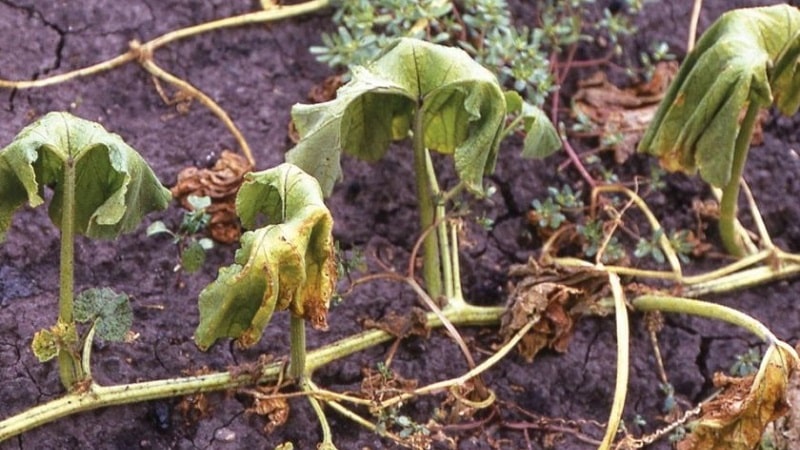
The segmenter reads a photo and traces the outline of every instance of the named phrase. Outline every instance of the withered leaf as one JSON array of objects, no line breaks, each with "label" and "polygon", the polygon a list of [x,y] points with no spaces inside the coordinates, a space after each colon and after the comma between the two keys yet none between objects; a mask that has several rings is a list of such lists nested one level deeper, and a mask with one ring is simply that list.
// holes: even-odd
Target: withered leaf
[{"label": "withered leaf", "polygon": [[581,114],[589,118],[597,136],[621,134],[621,140],[614,142],[611,146],[615,153],[616,163],[622,163],[634,152],[642,135],[654,116],[657,108],[678,68],[677,62],[662,62],[657,65],[653,76],[650,81],[622,89],[608,81],[604,73],[599,72],[588,79],[580,82],[579,89],[573,98],[573,110],[576,115]]},{"label": "withered leaf", "polygon": [[280,397],[265,396],[265,397],[254,398],[254,405],[246,410],[247,413],[259,415],[265,417],[267,421],[263,429],[264,433],[271,434],[277,428],[285,424],[288,419],[290,411],[290,407],[286,398]]},{"label": "withered leaf", "polygon": [[602,309],[598,304],[598,300],[607,294],[607,277],[601,272],[584,268],[542,267],[532,259],[528,264],[512,266],[509,274],[514,278],[519,278],[512,287],[507,310],[502,318],[500,333],[506,342],[530,321],[537,322],[520,342],[519,351],[529,363],[543,348],[550,348],[559,352],[565,352],[571,339],[576,321],[582,316],[588,314],[603,315],[609,312]]},{"label": "withered leaf", "polygon": [[419,308],[412,308],[411,312],[407,315],[401,315],[391,310],[382,320],[377,321],[367,318],[362,321],[362,326],[366,329],[380,329],[398,338],[403,338],[411,336],[429,337],[430,329],[427,324],[427,320],[425,311]]},{"label": "withered leaf", "polygon": [[703,406],[701,416],[690,435],[678,444],[678,450],[743,450],[756,448],[767,425],[787,413],[790,408],[786,399],[789,378],[796,365],[794,358],[786,349],[773,344],[767,351],[757,374],[742,378],[730,377],[719,373],[714,375],[714,385],[724,389],[717,397]]},{"label": "withered leaf", "polygon": [[205,210],[211,217],[209,224],[211,235],[216,241],[229,244],[237,241],[241,234],[241,229],[236,215],[235,204],[236,195],[244,179],[245,174],[252,171],[253,167],[246,158],[236,153],[225,150],[211,169],[202,169],[195,167],[187,167],[179,173],[177,183],[171,190],[174,197],[188,210],[193,209],[187,198],[191,195],[211,198],[212,204]]}]

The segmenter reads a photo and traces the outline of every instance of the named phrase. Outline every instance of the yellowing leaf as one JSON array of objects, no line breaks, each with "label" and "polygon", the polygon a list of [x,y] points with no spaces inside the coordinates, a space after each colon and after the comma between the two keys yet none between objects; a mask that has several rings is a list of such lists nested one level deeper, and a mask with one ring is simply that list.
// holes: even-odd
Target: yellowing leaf
[{"label": "yellowing leaf", "polygon": [[326,318],[329,301],[335,287],[336,275],[332,234],[333,220],[322,198],[322,193],[316,180],[295,166],[286,163],[269,170],[247,174],[236,200],[237,211],[245,228],[254,229],[262,216],[266,225],[246,233],[241,237],[241,248],[237,251],[234,264],[220,270],[218,278],[201,292],[199,300],[200,322],[195,333],[195,340],[200,349],[208,349],[218,338],[229,337],[238,339],[241,345],[248,346],[257,342],[275,310],[289,309],[294,315],[308,319],[315,328],[327,328]]},{"label": "yellowing leaf", "polygon": [[740,112],[751,103],[768,108],[774,101],[783,114],[794,114],[800,102],[800,79],[796,72],[797,55],[800,51],[800,11],[786,4],[768,7],[734,10],[725,14],[708,29],[684,62],[639,146],[639,150],[659,157],[662,165],[669,170],[699,171],[702,178],[711,184],[720,187],[725,185],[731,177],[735,141],[740,129]]},{"label": "yellowing leaf", "polygon": [[75,117],[67,113],[55,112],[47,115],[22,130],[12,143],[0,151],[0,242],[14,212],[27,200],[33,208],[44,202],[42,191],[45,186],[52,186],[55,192],[49,210],[52,221],[59,227],[62,222],[65,166],[75,164],[75,195],[74,216],[76,232],[92,237],[111,238],[134,229],[146,212],[166,208],[171,197],[142,158],[116,134],[110,133],[98,124]]},{"label": "yellowing leaf", "polygon": [[678,450],[748,450],[756,448],[767,425],[788,412],[788,404],[786,400],[789,378],[796,365],[795,357],[786,349],[777,345],[771,345],[767,351],[757,374],[744,378],[729,377],[717,374],[714,380],[716,386],[725,388],[720,394],[702,407],[702,415],[695,425],[691,434],[677,445]]}]

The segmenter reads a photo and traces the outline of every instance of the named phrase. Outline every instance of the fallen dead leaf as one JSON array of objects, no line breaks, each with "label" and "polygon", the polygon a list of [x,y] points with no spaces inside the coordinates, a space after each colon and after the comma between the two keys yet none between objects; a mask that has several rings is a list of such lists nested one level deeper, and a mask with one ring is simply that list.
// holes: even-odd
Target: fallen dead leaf
[{"label": "fallen dead leaf", "polygon": [[773,344],[767,351],[757,374],[741,378],[727,376],[719,373],[715,374],[713,382],[715,386],[723,389],[721,393],[702,407],[701,416],[692,429],[692,433],[677,445],[677,450],[749,450],[757,447],[766,428],[769,423],[785,415],[790,409],[786,398],[791,374],[795,368],[795,361],[789,351]]},{"label": "fallen dead leaf", "polygon": [[654,116],[660,102],[663,98],[667,88],[677,72],[678,66],[677,62],[662,62],[657,65],[653,76],[649,82],[622,89],[611,83],[603,72],[599,72],[587,79],[579,82],[579,88],[573,98],[573,115],[586,115],[593,125],[592,133],[596,136],[620,135],[621,139],[611,144],[617,163],[622,163],[633,153],[642,135]]},{"label": "fallen dead leaf", "polygon": [[271,434],[277,428],[285,424],[288,419],[290,411],[290,407],[288,401],[283,397],[278,397],[266,396],[262,398],[254,398],[253,406],[247,409],[246,413],[255,414],[266,418],[267,422],[264,426],[263,430],[265,434]]},{"label": "fallen dead leaf", "polygon": [[378,321],[367,318],[362,321],[362,327],[366,329],[379,329],[388,333],[397,338],[405,338],[411,336],[418,336],[426,338],[430,335],[430,329],[427,324],[427,320],[425,311],[419,308],[412,308],[410,314],[406,316],[398,314],[391,310],[382,320]]},{"label": "fallen dead leaf", "polygon": [[570,268],[557,266],[543,267],[532,259],[525,265],[514,265],[510,270],[510,276],[517,279],[511,290],[507,309],[502,318],[500,333],[506,343],[519,330],[531,321],[537,322],[520,342],[518,348],[523,357],[530,362],[543,348],[549,348],[562,353],[566,351],[572,336],[575,323],[584,315],[604,315],[611,312],[598,305],[598,300],[608,294],[607,275],[601,272],[585,268]]},{"label": "fallen dead leaf", "polygon": [[211,169],[202,169],[195,167],[184,168],[179,174],[177,183],[171,190],[172,194],[181,204],[185,209],[192,210],[188,200],[189,195],[202,196],[207,196],[211,198],[211,204],[205,211],[211,216],[209,227],[212,238],[219,242],[226,243],[232,243],[237,241],[241,234],[241,230],[235,210],[235,199],[246,173],[250,172],[253,168],[246,158],[226,149]]}]

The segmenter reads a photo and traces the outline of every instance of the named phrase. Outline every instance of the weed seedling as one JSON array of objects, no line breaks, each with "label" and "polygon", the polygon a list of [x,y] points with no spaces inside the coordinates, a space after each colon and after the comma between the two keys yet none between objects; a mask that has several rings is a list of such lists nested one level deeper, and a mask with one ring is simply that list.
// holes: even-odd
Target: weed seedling
[{"label": "weed seedling", "polygon": [[197,236],[205,230],[210,219],[210,215],[206,213],[206,209],[211,205],[211,199],[207,197],[189,196],[187,200],[192,209],[184,213],[181,223],[175,231],[169,229],[163,221],[154,221],[147,229],[147,235],[152,236],[160,234],[167,234],[172,237],[173,244],[177,246],[179,255],[180,261],[174,268],[175,273],[182,269],[189,273],[193,273],[199,270],[204,264],[207,251],[213,248],[214,244],[210,238],[198,238]]}]

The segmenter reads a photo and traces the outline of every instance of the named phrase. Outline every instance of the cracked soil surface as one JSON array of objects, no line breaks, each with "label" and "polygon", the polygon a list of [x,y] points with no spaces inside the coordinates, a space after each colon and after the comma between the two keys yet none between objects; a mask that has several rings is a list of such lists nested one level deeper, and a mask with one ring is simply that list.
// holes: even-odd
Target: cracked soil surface
[{"label": "cracked soil surface", "polygon": [[[162,239],[145,238],[143,227],[113,243],[78,239],[76,289],[107,285],[132,296],[137,339],[131,344],[96,344],[93,355],[95,378],[106,384],[171,377],[206,366],[216,370],[258,359],[259,354],[285,355],[288,350],[287,317],[279,313],[257,347],[243,351],[222,343],[207,353],[198,352],[191,338],[198,319],[196,294],[216,276],[216,267],[231,263],[234,247],[216,246],[201,273],[175,278],[175,251]],[[176,42],[157,51],[154,58],[163,68],[187,80],[220,103],[248,139],[261,169],[280,163],[291,144],[286,133],[291,104],[305,101],[309,89],[330,73],[306,51],[331,24],[328,12],[277,23],[222,30]],[[596,447],[558,429],[578,429],[596,438],[603,432],[592,423],[606,421],[613,393],[616,352],[613,319],[594,318],[581,321],[565,355],[546,351],[529,364],[517,355],[509,356],[484,375],[499,400],[496,416],[477,415],[467,426],[446,429],[462,449],[504,448],[547,447],[577,449]],[[179,28],[253,10],[256,2],[219,0],[41,1],[1,0],[0,9],[0,78],[19,80],[34,79],[81,68],[123,53],[133,39],[144,41]],[[134,62],[108,72],[46,88],[0,92],[0,141],[4,146],[33,118],[58,109],[103,123],[144,155],[165,185],[174,185],[178,171],[189,165],[206,166],[235,142],[219,121],[196,101],[183,114],[163,102],[148,74]],[[188,424],[176,409],[177,400],[166,400],[97,410],[62,419],[1,443],[0,449],[270,448],[289,440],[299,449],[312,449],[321,438],[315,417],[304,399],[292,399],[290,420],[271,434],[263,433],[264,419],[244,413],[249,403],[239,395],[212,394],[210,417]],[[62,393],[54,363],[38,364],[28,346],[33,333],[55,321],[58,280],[58,235],[42,208],[19,212],[0,251],[0,417],[5,418],[35,404],[55,398]],[[490,233],[473,224],[467,231],[473,245],[463,249],[466,298],[478,304],[503,304],[508,266],[536,254],[539,244],[524,219],[532,199],[545,197],[547,187],[578,182],[575,173],[555,170],[564,158],[559,154],[544,162],[519,159],[519,140],[504,143],[496,173],[488,178],[501,194],[475,208],[496,222]],[[408,153],[397,149],[377,165],[345,160],[345,177],[331,200],[336,237],[344,248],[364,248],[371,271],[379,269],[376,258],[400,268],[414,243],[417,225]],[[729,368],[737,356],[760,344],[756,338],[724,324],[669,315],[659,338],[666,369],[680,402],[695,403],[710,394],[712,373]],[[793,149],[798,145],[797,120],[772,116],[766,121],[764,145],[752,151],[746,175],[777,246],[800,252],[800,161]],[[392,284],[374,283],[358,289],[330,311],[328,333],[309,333],[310,349],[360,330],[359,318],[379,319],[390,311],[406,312],[416,303],[412,292]],[[629,427],[636,435],[659,428],[663,400],[652,349],[640,316],[632,321],[630,388],[624,418],[629,425],[640,415],[648,424]],[[799,282],[785,281],[714,299],[749,313],[766,323],[781,338],[794,343],[800,338]],[[400,345],[392,366],[397,372],[425,383],[459,375],[467,368],[444,333],[435,330],[429,339],[409,338]],[[634,54],[663,39],[678,56],[683,56],[691,2],[680,5],[651,4],[640,19],[641,32],[624,44]],[[372,367],[387,354],[388,343],[327,366],[314,375],[318,384],[337,391],[358,390],[363,367]],[[696,179],[674,174],[662,194],[652,200],[665,220],[692,224],[689,205],[694,197],[709,198],[709,191]],[[334,439],[340,449],[393,448],[394,444],[331,412]],[[708,0],[699,24],[702,31],[725,9],[769,2]],[[436,395],[410,402],[403,411],[423,423],[443,398]],[[489,350],[498,341],[495,328],[462,330],[473,348]],[[621,173],[647,173],[648,159],[635,155]],[[145,220],[178,221],[179,213],[173,208]],[[522,20],[534,17],[527,7],[517,5]],[[539,421],[518,411],[513,405],[551,421]],[[697,270],[720,261],[694,261]],[[718,246],[716,234],[709,227],[709,240]],[[669,448],[664,440],[652,448]]]}]

